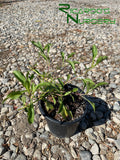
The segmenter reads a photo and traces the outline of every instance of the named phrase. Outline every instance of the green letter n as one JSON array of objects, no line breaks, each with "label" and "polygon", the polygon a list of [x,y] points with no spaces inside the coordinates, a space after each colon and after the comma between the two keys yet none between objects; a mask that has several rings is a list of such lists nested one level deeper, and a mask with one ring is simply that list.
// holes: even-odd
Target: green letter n
[{"label": "green letter n", "polygon": [[74,22],[78,23],[78,14],[76,14],[76,19],[74,19],[71,15],[67,14],[67,23],[69,23],[69,18],[71,18]]}]

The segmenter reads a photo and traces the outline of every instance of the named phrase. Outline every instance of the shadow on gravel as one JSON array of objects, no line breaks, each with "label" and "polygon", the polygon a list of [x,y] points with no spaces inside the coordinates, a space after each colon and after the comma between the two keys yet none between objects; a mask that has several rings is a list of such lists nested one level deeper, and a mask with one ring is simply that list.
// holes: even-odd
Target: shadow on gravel
[{"label": "shadow on gravel", "polygon": [[88,128],[90,128],[94,126],[98,126],[106,123],[106,121],[110,119],[110,116],[111,112],[106,102],[99,98],[95,97],[86,96],[86,98],[90,100],[91,102],[95,103],[96,109],[96,111],[94,112],[91,105],[88,102],[87,105],[87,113],[84,119],[82,119],[82,121],[80,123],[78,130],[76,134],[87,129]]}]

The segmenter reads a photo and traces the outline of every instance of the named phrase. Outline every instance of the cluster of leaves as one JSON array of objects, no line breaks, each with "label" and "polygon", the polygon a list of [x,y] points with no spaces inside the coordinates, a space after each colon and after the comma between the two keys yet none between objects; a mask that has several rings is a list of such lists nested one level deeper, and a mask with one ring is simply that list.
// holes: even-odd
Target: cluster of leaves
[{"label": "cluster of leaves", "polygon": [[92,69],[100,63],[108,58],[107,56],[99,56],[96,61],[95,63],[95,58],[96,58],[98,54],[96,45],[93,45],[92,48],[92,62],[90,67],[88,69],[85,65],[86,69],[86,73],[90,70]]},{"label": "cluster of leaves", "polygon": [[[17,79],[22,84],[25,89],[20,91],[13,91],[8,94],[6,100],[5,98],[4,102],[8,99],[18,99],[22,102],[24,107],[20,108],[21,109],[25,109],[26,112],[27,110],[28,115],[28,119],[29,123],[33,123],[34,119],[34,103],[40,100],[42,100],[45,102],[46,110],[49,111],[54,109],[54,104],[55,106],[58,101],[59,103],[58,114],[61,114],[62,116],[65,120],[69,117],[73,117],[72,113],[63,103],[63,98],[66,96],[70,95],[74,102],[74,96],[73,98],[72,94],[78,91],[78,88],[74,88],[70,91],[65,92],[64,87],[68,82],[72,81],[69,74],[67,76],[67,80],[64,82],[62,78],[53,77],[51,73],[52,72],[49,72],[51,62],[49,54],[51,44],[47,44],[44,48],[40,42],[35,43],[37,42],[32,41],[32,44],[38,48],[39,48],[40,52],[39,51],[39,56],[43,58],[48,66],[48,73],[44,72],[40,73],[38,69],[31,67],[31,68],[29,72],[25,75],[20,71],[14,71],[13,73],[14,75]],[[85,94],[87,94],[92,90],[100,86],[107,84],[106,82],[101,82],[96,84],[90,79],[86,78],[81,80],[83,83],[83,89],[87,89]],[[75,64],[79,64],[79,62],[77,61],[71,60],[75,53],[72,53],[67,56],[67,58],[65,57],[65,53],[61,51],[62,64],[61,69],[65,64],[70,65],[75,74]],[[93,45],[92,48],[92,60],[91,67],[87,68],[86,69],[86,73],[97,65],[104,60],[107,59],[107,56],[102,56],[98,57],[97,61],[95,63],[95,59],[97,55],[97,49],[95,45]],[[37,74],[37,75],[39,79],[39,84],[36,85],[34,81],[34,74]],[[95,110],[95,105],[87,99],[86,99],[84,95],[80,95],[91,104],[94,110]],[[53,103],[50,102],[47,97],[52,97],[52,99]],[[38,98],[35,93],[39,92],[40,90],[40,94]],[[29,74],[31,70],[35,73],[33,74]],[[27,102],[27,99],[29,99],[29,102]]]}]

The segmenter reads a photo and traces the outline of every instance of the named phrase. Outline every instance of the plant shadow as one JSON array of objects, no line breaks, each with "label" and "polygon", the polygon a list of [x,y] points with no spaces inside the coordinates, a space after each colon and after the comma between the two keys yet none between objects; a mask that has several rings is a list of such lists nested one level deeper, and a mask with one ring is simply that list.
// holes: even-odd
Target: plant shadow
[{"label": "plant shadow", "polygon": [[104,100],[101,99],[96,97],[86,96],[87,99],[92,102],[96,104],[95,105],[96,108],[94,113],[92,106],[87,102],[87,111],[86,115],[81,121],[78,128],[77,132],[75,134],[79,133],[80,132],[85,130],[94,126],[98,126],[106,123],[106,121],[110,119],[111,112],[107,104]]}]

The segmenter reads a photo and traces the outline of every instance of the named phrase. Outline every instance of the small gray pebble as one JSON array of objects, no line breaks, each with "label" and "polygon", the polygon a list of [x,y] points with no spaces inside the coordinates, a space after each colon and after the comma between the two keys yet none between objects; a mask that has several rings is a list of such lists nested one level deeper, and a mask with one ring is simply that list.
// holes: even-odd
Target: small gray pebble
[{"label": "small gray pebble", "polygon": [[81,160],[91,160],[91,153],[88,151],[80,151],[80,154]]}]

